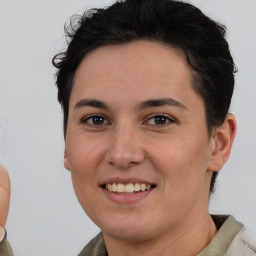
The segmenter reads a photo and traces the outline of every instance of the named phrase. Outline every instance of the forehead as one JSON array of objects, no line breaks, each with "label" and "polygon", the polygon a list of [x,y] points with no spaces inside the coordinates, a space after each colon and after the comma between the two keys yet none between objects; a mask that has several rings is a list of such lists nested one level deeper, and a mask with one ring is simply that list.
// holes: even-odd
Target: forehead
[{"label": "forehead", "polygon": [[[123,44],[111,45],[99,47],[90,52],[86,55],[78,68],[76,73],[82,68],[92,68],[88,72],[96,71],[101,72],[105,70],[110,71],[105,69],[103,70],[100,68],[102,67],[106,68],[106,66],[113,69],[115,67],[114,64],[123,64],[120,66],[118,66],[118,70],[122,70],[136,66],[140,66],[141,70],[144,70],[144,68],[149,68],[149,64],[153,68],[159,71],[161,68],[164,73],[163,67],[174,62],[175,62],[176,69],[182,70],[186,69],[191,70],[187,62],[184,54],[182,50],[156,41],[139,40],[137,41],[131,42]],[[95,68],[97,70],[91,70]],[[175,67],[173,65],[172,69]]]},{"label": "forehead", "polygon": [[178,101],[182,100],[186,102],[195,92],[192,86],[192,73],[183,53],[181,49],[172,48],[161,43],[141,40],[120,45],[113,45],[100,47],[87,54],[76,71],[71,99],[75,97],[77,101],[80,97],[91,98],[100,98],[111,101],[114,97],[121,102],[123,96],[123,104],[127,98],[137,100],[147,100],[153,97],[163,98],[167,97],[175,97]]}]

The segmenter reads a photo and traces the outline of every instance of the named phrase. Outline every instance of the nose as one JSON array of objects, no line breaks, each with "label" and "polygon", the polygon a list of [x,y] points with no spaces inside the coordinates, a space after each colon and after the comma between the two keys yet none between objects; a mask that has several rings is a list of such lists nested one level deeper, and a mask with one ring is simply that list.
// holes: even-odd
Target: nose
[{"label": "nose", "polygon": [[110,139],[109,146],[106,152],[105,156],[105,160],[110,164],[123,169],[139,164],[143,162],[145,158],[145,153],[141,141],[139,132],[134,130],[133,128],[124,127],[115,129],[112,133]]}]

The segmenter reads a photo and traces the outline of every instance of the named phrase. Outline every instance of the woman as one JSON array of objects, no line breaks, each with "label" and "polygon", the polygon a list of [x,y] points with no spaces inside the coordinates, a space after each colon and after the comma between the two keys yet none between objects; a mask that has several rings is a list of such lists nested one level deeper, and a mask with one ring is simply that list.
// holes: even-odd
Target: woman
[{"label": "woman", "polygon": [[71,24],[70,42],[66,51],[56,56],[53,61],[58,70],[57,76],[58,98],[63,108],[64,119],[65,152],[64,161],[65,167],[70,170],[75,191],[81,206],[92,220],[103,231],[83,249],[81,255],[255,255],[255,241],[251,242],[246,229],[231,216],[210,216],[208,209],[209,196],[213,191],[217,174],[229,157],[236,129],[235,117],[228,113],[234,85],[234,65],[225,36],[225,27],[211,20],[190,4],[167,0],[128,0],[119,2],[106,9],[93,10],[84,14],[75,24]]},{"label": "woman", "polygon": [[236,129],[235,117],[228,112],[233,91],[235,68],[225,36],[225,28],[204,15],[200,10],[188,3],[166,0],[128,0],[115,3],[108,8],[89,11],[73,23],[68,34],[70,42],[66,51],[55,56],[53,63],[58,70],[57,75],[58,98],[64,113],[64,124],[65,148],[64,165],[71,172],[73,184],[78,200],[87,214],[102,232],[85,247],[79,255],[255,255],[255,246],[243,237],[248,234],[245,228],[231,216],[210,216],[208,209],[209,196],[213,191],[217,174],[229,157]]}]

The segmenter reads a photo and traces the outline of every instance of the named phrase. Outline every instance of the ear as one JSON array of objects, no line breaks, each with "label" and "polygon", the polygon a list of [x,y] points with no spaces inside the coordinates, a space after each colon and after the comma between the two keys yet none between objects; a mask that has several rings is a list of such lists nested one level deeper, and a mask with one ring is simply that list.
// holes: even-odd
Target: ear
[{"label": "ear", "polygon": [[207,170],[210,171],[215,172],[220,170],[228,159],[230,154],[233,142],[236,132],[236,122],[235,118],[232,114],[228,113],[222,125],[214,128],[211,139],[213,140],[213,147],[211,152],[210,161],[209,161]]},{"label": "ear", "polygon": [[67,153],[66,147],[65,146],[64,155],[64,167],[68,170],[70,170],[70,166]]}]

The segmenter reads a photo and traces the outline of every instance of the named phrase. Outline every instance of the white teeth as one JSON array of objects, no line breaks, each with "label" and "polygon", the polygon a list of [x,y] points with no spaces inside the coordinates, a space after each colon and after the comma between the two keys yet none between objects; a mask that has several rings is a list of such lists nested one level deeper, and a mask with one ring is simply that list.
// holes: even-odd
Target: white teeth
[{"label": "white teeth", "polygon": [[125,192],[129,193],[130,191],[130,193],[134,192],[134,188],[133,184],[127,184],[125,187]]},{"label": "white teeth", "polygon": [[138,192],[139,190],[140,192],[140,184],[139,183],[135,183],[134,187],[134,191]]},{"label": "white teeth", "polygon": [[146,184],[141,184],[141,191],[145,191],[146,189]]},{"label": "white teeth", "polygon": [[[117,192],[117,186],[114,182],[112,185],[112,190],[110,190],[108,191]],[[107,189],[108,189],[108,188],[107,187]]]},{"label": "white teeth", "polygon": [[123,184],[118,183],[117,186],[117,191],[118,193],[122,193],[125,192],[125,185]]},{"label": "white teeth", "polygon": [[107,190],[112,191],[112,185],[111,184],[107,184]]},{"label": "white teeth", "polygon": [[120,183],[113,183],[111,184],[107,184],[105,185],[105,189],[112,192],[123,193],[132,193],[136,192],[149,190],[151,189],[151,185],[142,183],[143,184],[138,183],[132,184],[134,183],[125,184],[127,185]]}]

